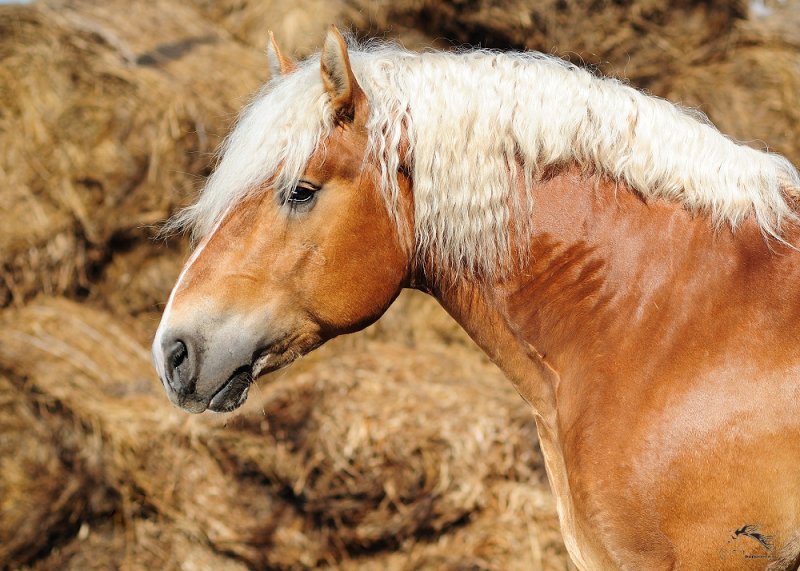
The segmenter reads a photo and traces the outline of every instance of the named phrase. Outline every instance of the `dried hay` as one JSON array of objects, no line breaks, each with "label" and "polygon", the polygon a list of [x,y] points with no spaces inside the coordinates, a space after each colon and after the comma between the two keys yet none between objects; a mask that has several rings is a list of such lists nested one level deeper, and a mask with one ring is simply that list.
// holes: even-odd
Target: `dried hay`
[{"label": "dried hay", "polygon": [[320,49],[328,26],[343,23],[340,14],[344,6],[340,0],[296,0],[292,2],[285,2],[278,0],[193,0],[193,4],[207,17],[221,26],[239,40],[261,51],[266,47],[267,31],[273,30],[283,50],[296,56],[304,57]]},{"label": "dried hay", "polygon": [[[83,442],[100,442],[99,474],[105,486],[116,491],[115,518],[125,522],[153,520],[170,532],[256,567],[305,568],[340,562],[369,550],[373,553],[421,542],[431,543],[424,553],[434,553],[436,539],[464,526],[480,530],[473,521],[494,512],[497,484],[510,481],[544,498],[547,493],[531,413],[498,371],[466,351],[457,357],[438,349],[420,350],[365,339],[363,348],[337,357],[336,343],[275,378],[265,380],[242,412],[231,416],[209,415],[190,417],[168,405],[150,367],[147,351],[137,343],[139,326],[64,300],[46,300],[0,315],[0,360],[27,395],[40,394],[74,420],[73,437]],[[47,535],[28,535],[22,541],[40,553],[49,546]],[[61,537],[81,523],[94,526],[92,510],[65,518],[75,523]],[[549,514],[542,532],[552,532],[553,506]],[[17,480],[0,470],[0,480],[10,486]],[[485,540],[506,550],[499,536]]]},{"label": "dried hay", "polygon": [[565,551],[555,511],[554,500],[549,490],[513,482],[501,482],[490,487],[486,507],[465,524],[429,541],[405,542],[397,551],[362,557],[345,562],[341,567],[344,571],[357,570],[369,571],[376,570],[397,571],[411,569],[459,570],[468,569],[488,569],[505,571],[574,569]]},{"label": "dried hay", "polygon": [[107,571],[113,569],[124,571],[247,571],[248,567],[244,563],[217,553],[210,547],[193,541],[185,535],[171,528],[168,523],[154,519],[137,518],[129,521],[118,522],[111,519],[98,521],[92,524],[84,523],[71,541],[56,547],[45,557],[29,567],[24,571]]},{"label": "dried hay", "polygon": [[[97,306],[107,308],[121,315],[144,316],[152,323],[154,328],[171,290],[177,279],[186,256],[175,247],[160,247],[156,244],[139,240],[135,240],[121,244],[113,242],[108,247],[113,251],[113,255],[103,267],[102,274],[92,286],[88,295],[88,301]],[[139,340],[143,343],[150,343],[150,331],[147,336]]]},{"label": "dried hay", "polygon": [[382,320],[362,334],[334,341],[286,372],[261,382],[245,409],[234,415],[189,417],[169,406],[154,377],[146,348],[156,318],[148,312],[165,299],[183,258],[175,247],[156,257],[145,226],[165,217],[191,194],[228,122],[265,73],[261,53],[264,31],[271,27],[287,49],[302,56],[317,48],[330,20],[369,36],[387,30],[413,48],[445,35],[462,43],[568,52],[658,93],[704,109],[723,130],[739,137],[760,138],[800,163],[800,121],[795,98],[800,89],[797,0],[769,4],[772,15],[748,15],[744,3],[647,0],[614,2],[384,2],[302,0],[298,3],[194,0],[194,9],[166,0],[128,3],[53,0],[37,6],[0,8],[0,186],[7,190],[0,244],[0,306],[26,302],[34,293],[79,295],[118,314],[143,315],[137,322],[62,300],[43,300],[0,314],[0,561],[11,567],[30,564],[32,569],[209,569],[342,567],[348,569],[565,569],[567,564],[528,408],[460,328],[426,295],[405,292]]},{"label": "dried hay", "polygon": [[[264,48],[266,41],[265,30],[272,30],[282,49],[296,57],[305,57],[321,49],[328,26],[334,24],[363,38],[390,38],[399,42],[409,49],[424,49],[433,46],[444,48],[452,45],[437,34],[429,35],[422,31],[424,27],[421,22],[424,16],[420,11],[421,4],[364,0],[301,0],[289,3],[271,0],[193,0],[194,5],[210,19],[223,27],[239,40],[260,50]],[[414,17],[401,19],[394,7],[403,5],[421,21],[415,21]]]},{"label": "dried hay", "polygon": [[794,0],[773,6],[770,13],[738,23],[724,51],[717,57],[705,58],[683,68],[675,76],[663,76],[651,86],[655,91],[673,100],[701,109],[712,119],[723,132],[759,148],[766,148],[784,154],[796,165],[800,164],[800,109],[797,104],[800,85],[800,2]]},{"label": "dried hay", "polygon": [[[266,29],[273,28],[288,50],[301,56],[317,49],[329,21],[350,28],[363,37],[387,32],[413,48],[443,44],[444,36],[461,43],[502,48],[534,48],[568,55],[629,78],[636,84],[705,109],[722,128],[738,137],[764,140],[797,161],[798,124],[793,99],[797,82],[797,40],[791,14],[797,13],[796,3],[776,3],[773,18],[748,17],[747,3],[642,0],[611,3],[514,0],[511,4],[489,0],[469,2],[366,2],[362,0],[277,2],[195,0],[192,6],[169,1],[124,3],[81,0],[51,0],[32,6],[0,7],[0,99],[7,102],[0,111],[0,185],[8,189],[7,220],[0,232],[0,306],[23,302],[34,294],[86,296],[120,312],[152,311],[166,296],[169,280],[141,279],[129,296],[107,294],[128,287],[152,232],[145,227],[167,217],[178,204],[187,202],[211,162],[210,155],[247,94],[266,76],[262,51]],[[174,260],[183,242],[167,253]]]},{"label": "dried hay", "polygon": [[0,6],[0,101],[0,184],[5,190],[5,220],[0,231],[0,306],[22,302],[36,293],[81,295],[89,286],[94,271],[111,257],[107,244],[112,239],[146,240],[151,233],[143,228],[167,217],[177,204],[187,202],[197,183],[196,176],[209,170],[210,156],[244,97],[266,75],[261,56],[231,40],[189,8],[164,0],[156,2],[97,3],[64,1],[24,6]]},{"label": "dried hay", "polygon": [[468,354],[467,359],[489,364],[489,359],[475,344],[461,326],[443,309],[433,297],[415,290],[403,290],[384,315],[375,323],[360,333],[339,338],[336,342],[341,351],[361,350],[372,341],[380,341],[400,344],[407,348],[444,347],[454,356],[464,353]]},{"label": "dried hay", "polygon": [[[302,504],[303,510],[334,530],[336,539],[348,547],[368,548],[380,543],[395,543],[416,534],[438,532],[484,506],[489,481],[495,479],[541,483],[542,471],[532,414],[498,371],[476,359],[456,358],[441,350],[412,350],[388,344],[369,343],[364,350],[332,355],[307,371],[293,373],[291,382],[268,383],[253,399],[249,413],[228,421],[228,428],[207,445],[230,456],[238,470],[259,471],[269,479],[281,482]],[[274,440],[268,449],[275,451],[276,459],[264,454],[264,441]]]},{"label": "dried hay", "polygon": [[722,131],[736,139],[745,141],[754,146],[783,154],[795,164],[800,164],[800,109],[797,104],[800,87],[800,50],[786,50],[761,47],[742,47],[734,50],[727,59],[690,69],[670,80],[670,85],[663,88],[668,97],[700,109],[708,115]]},{"label": "dried hay", "polygon": [[747,2],[638,0],[599,3],[591,1],[472,0],[468,2],[343,0],[321,4],[316,0],[290,4],[250,0],[217,2],[194,0],[203,11],[242,40],[261,48],[264,29],[273,28],[290,52],[303,56],[318,48],[328,21],[353,30],[360,36],[388,35],[414,48],[447,47],[450,43],[504,49],[533,49],[555,53],[579,63],[595,66],[605,73],[621,77],[656,94],[702,109],[728,134],[764,147],[760,141],[800,162],[800,126],[795,98],[800,84],[798,31],[800,8],[797,0],[767,1],[764,8],[751,8]]},{"label": "dried hay", "polygon": [[460,1],[416,0],[368,2],[364,0],[349,0],[348,5],[359,8],[353,22],[360,29],[383,31],[406,27],[415,29],[434,39],[444,37],[455,44],[501,49],[536,50],[560,55],[574,61],[599,67],[606,73],[625,76],[640,86],[683,66],[692,58],[712,52],[722,43],[734,24],[747,16],[747,3],[743,0],[728,1],[666,0],[624,0],[615,2],[544,0],[474,0]]},{"label": "dried hay", "polygon": [[74,532],[87,513],[103,513],[113,508],[113,493],[100,484],[98,465],[100,441],[80,437],[80,427],[47,396],[30,390],[18,379],[14,380],[0,371],[0,507],[0,562],[24,562],[42,554],[51,540]]},{"label": "dried hay", "polygon": [[320,48],[325,29],[332,22],[363,37],[388,37],[398,40],[411,49],[468,45],[502,49],[533,49],[561,54],[599,66],[609,72],[620,73],[634,71],[630,76],[640,82],[657,77],[686,60],[687,52],[709,47],[728,32],[736,21],[747,16],[747,3],[743,0],[733,2],[685,0],[674,2],[663,0],[626,0],[618,2],[575,1],[493,0],[444,1],[438,0],[304,0],[292,3],[254,0],[193,1],[211,19],[218,22],[240,40],[260,49],[265,44],[264,31],[271,28],[288,51],[302,57]]},{"label": "dried hay", "polygon": [[177,528],[199,543],[208,543],[262,565],[267,554],[253,547],[267,544],[272,531],[283,518],[282,501],[271,494],[269,488],[243,478],[238,480],[225,473],[186,427],[188,416],[169,405],[164,399],[149,362],[149,353],[126,330],[134,325],[129,323],[123,328],[109,315],[61,300],[28,306],[19,312],[7,312],[0,326],[0,361],[36,391],[57,402],[85,427],[79,438],[101,438],[103,442],[103,468],[105,481],[120,493],[123,514],[128,520],[153,511],[172,521]]}]

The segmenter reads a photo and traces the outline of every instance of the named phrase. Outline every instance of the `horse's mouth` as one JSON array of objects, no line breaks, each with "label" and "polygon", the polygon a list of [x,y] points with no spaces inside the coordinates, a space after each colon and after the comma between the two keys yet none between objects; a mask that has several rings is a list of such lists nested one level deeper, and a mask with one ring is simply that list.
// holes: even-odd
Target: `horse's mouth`
[{"label": "horse's mouth", "polygon": [[247,398],[249,388],[253,381],[252,369],[249,365],[241,368],[234,372],[231,376],[217,391],[212,397],[208,405],[208,409],[217,412],[229,412],[238,408],[244,404]]},{"label": "horse's mouth", "polygon": [[255,357],[252,364],[238,368],[231,376],[213,395],[208,405],[208,409],[215,412],[230,412],[240,407],[246,402],[250,387],[256,378],[288,366],[302,354],[292,351],[287,351],[280,354],[265,352]]}]

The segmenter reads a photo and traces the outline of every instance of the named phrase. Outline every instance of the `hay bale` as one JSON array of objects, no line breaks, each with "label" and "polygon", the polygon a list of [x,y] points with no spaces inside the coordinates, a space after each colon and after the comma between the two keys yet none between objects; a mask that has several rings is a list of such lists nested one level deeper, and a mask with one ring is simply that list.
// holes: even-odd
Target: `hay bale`
[{"label": "hay bale", "polygon": [[261,56],[230,39],[188,7],[164,0],[156,2],[57,2],[20,6],[0,6],[0,100],[0,185],[6,190],[6,217],[0,233],[0,306],[24,302],[36,293],[82,295],[90,287],[93,274],[112,257],[106,245],[114,237],[145,240],[153,233],[145,228],[166,218],[178,204],[189,202],[199,175],[209,171],[210,155],[248,92],[266,75]]},{"label": "hay bale", "polygon": [[451,527],[491,509],[492,487],[498,482],[524,482],[542,492],[547,491],[530,411],[496,369],[465,352],[454,356],[437,349],[415,350],[365,339],[363,349],[340,356],[335,342],[285,373],[266,380],[239,414],[188,416],[169,405],[151,369],[147,352],[138,342],[141,326],[65,300],[46,300],[0,315],[0,364],[77,421],[73,431],[78,442],[100,439],[102,481],[120,497],[114,516],[126,522],[156,518],[165,528],[221,555],[232,554],[252,567],[308,568],[344,560],[366,549],[379,550],[446,534]]},{"label": "hay bale", "polygon": [[671,99],[702,110],[724,133],[762,149],[767,148],[785,155],[795,164],[800,164],[800,111],[797,102],[800,91],[800,35],[796,34],[800,26],[800,1],[793,1],[774,5],[769,12],[754,15],[748,20],[738,23],[725,50],[713,57],[685,66],[674,75],[662,77],[651,85],[654,91]]},{"label": "hay bale", "polygon": [[86,440],[99,436],[103,443],[103,479],[121,495],[124,517],[130,519],[155,511],[196,542],[210,545],[222,552],[235,554],[256,565],[266,565],[272,532],[292,515],[285,502],[271,491],[269,483],[229,474],[206,452],[187,423],[187,416],[167,403],[150,365],[148,353],[127,330],[138,328],[130,322],[121,327],[113,316],[63,300],[49,300],[4,314],[0,320],[0,361],[6,367],[79,420],[85,430],[77,431],[76,438]]}]

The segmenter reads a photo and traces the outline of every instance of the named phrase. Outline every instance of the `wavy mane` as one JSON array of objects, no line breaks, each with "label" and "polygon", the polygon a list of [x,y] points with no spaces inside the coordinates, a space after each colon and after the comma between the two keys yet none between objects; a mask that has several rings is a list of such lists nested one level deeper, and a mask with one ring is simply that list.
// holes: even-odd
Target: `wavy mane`
[{"label": "wavy mane", "polygon": [[[800,188],[800,174],[785,158],[736,143],[720,133],[702,114],[642,93],[616,80],[601,78],[564,61],[538,53],[497,53],[486,51],[413,53],[393,46],[351,46],[350,55],[355,75],[369,99],[369,158],[380,164],[383,191],[389,211],[397,218],[399,145],[404,128],[408,136],[416,207],[416,240],[419,251],[432,252],[438,262],[457,272],[495,273],[510,261],[509,224],[525,235],[530,233],[532,195],[518,196],[519,180],[529,190],[546,166],[576,163],[623,182],[646,198],[662,198],[678,202],[690,209],[709,213],[714,223],[735,226],[752,213],[765,234],[779,238],[782,221],[797,220],[784,195]],[[228,208],[273,180],[277,192],[284,196],[293,188],[312,153],[331,130],[332,119],[319,74],[319,57],[305,60],[296,72],[270,81],[241,114],[238,123],[222,147],[219,163],[197,202],[177,216],[172,226],[191,226],[196,237],[208,233]]]}]

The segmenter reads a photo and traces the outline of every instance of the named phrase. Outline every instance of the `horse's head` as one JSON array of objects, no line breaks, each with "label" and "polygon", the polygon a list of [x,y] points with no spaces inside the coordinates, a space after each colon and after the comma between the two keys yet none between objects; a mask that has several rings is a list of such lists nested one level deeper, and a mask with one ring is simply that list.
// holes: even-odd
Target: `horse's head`
[{"label": "horse's head", "polygon": [[[320,70],[313,73],[328,126],[288,188],[280,189],[280,169],[219,212],[206,230],[173,289],[154,340],[153,360],[171,401],[190,412],[233,410],[244,402],[253,377],[283,367],[338,334],[358,330],[380,317],[410,278],[412,249],[401,238],[395,218],[390,214],[379,186],[381,174],[369,159],[366,123],[369,115],[368,100],[354,76],[344,39],[332,28],[320,57]],[[282,55],[273,41],[269,56],[273,68],[287,80],[296,72],[294,63]],[[253,125],[246,114],[235,129],[253,132],[273,128],[288,129],[292,126]],[[218,168],[236,169],[225,161],[241,161],[230,144]],[[400,176],[401,202],[409,201],[407,185]],[[288,161],[285,151],[277,161]]]}]

